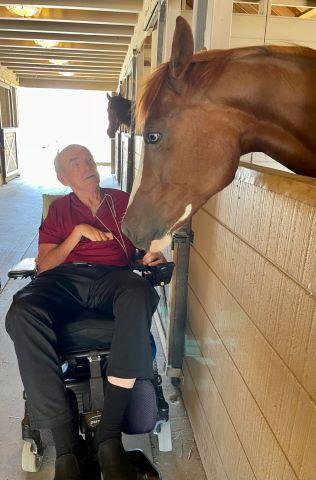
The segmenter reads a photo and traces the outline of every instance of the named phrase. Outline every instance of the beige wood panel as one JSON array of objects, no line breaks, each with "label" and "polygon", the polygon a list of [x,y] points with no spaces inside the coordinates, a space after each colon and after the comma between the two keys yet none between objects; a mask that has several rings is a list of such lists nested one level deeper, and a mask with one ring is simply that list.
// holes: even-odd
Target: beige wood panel
[{"label": "beige wood panel", "polygon": [[[210,322],[215,330],[237,369],[255,400],[260,410],[270,426],[298,476],[310,441],[316,442],[316,430],[309,433],[309,427],[316,413],[316,407],[314,402],[276,352],[272,348],[253,322],[208,266],[193,249],[191,256],[190,271],[190,284],[192,288],[191,294],[194,298],[191,302],[195,308],[204,310],[205,321]],[[311,472],[316,472],[316,455],[309,466],[310,475],[302,478],[311,478]]]},{"label": "beige wood panel", "polygon": [[269,16],[267,23],[265,16],[255,15],[233,14],[231,38],[231,47],[256,45],[261,44],[298,44],[311,47],[316,49],[316,21],[304,19],[272,16]]},{"label": "beige wood panel", "polygon": [[210,429],[207,421],[206,416],[201,404],[196,390],[188,369],[186,369],[184,364],[184,369],[186,376],[185,384],[183,387],[183,396],[194,433],[194,435],[205,471],[208,480],[230,480],[226,474]]},{"label": "beige wood panel", "polygon": [[[313,398],[316,399],[316,365],[314,361],[314,353],[315,345],[311,345],[311,337],[316,301],[310,292],[300,286],[233,233],[217,222],[206,212],[202,210],[195,217],[193,227],[195,234],[195,248],[210,267],[252,320],[260,331]],[[313,371],[314,375],[307,379],[306,371]]]},{"label": "beige wood panel", "polygon": [[224,403],[209,370],[207,366],[207,360],[203,356],[196,341],[191,333],[189,337],[194,340],[186,345],[186,357],[183,371],[185,378],[184,385],[182,391],[186,404],[186,391],[188,387],[187,377],[190,376],[190,381],[193,382],[197,391],[197,401],[201,403],[206,419],[206,425],[210,429],[211,435],[219,455],[228,478],[236,480],[255,480],[256,478],[235,428],[227,411]]},{"label": "beige wood panel", "polygon": [[316,180],[309,178],[276,171],[272,169],[256,167],[240,167],[232,184],[219,194],[215,196],[205,205],[204,209],[211,215],[225,225],[239,237],[256,249],[259,253],[285,272],[310,292],[316,293],[312,286],[315,269],[316,221]]},{"label": "beige wood panel", "polygon": [[284,43],[282,42],[298,43],[312,48],[316,48],[316,21],[311,19],[311,20],[306,19],[282,17],[270,16],[267,23],[266,38],[267,43]]},{"label": "beige wood panel", "polygon": [[[267,422],[263,416],[256,402],[229,355],[215,330],[209,321],[204,311],[191,291],[189,295],[188,314],[190,327],[187,331],[187,339],[190,344],[198,344],[202,352],[206,364],[240,440],[255,475],[256,480],[298,480],[294,472]],[[204,387],[209,379],[203,375],[202,378],[194,378],[195,383]],[[234,475],[228,480],[235,480]],[[185,406],[189,410],[188,401]],[[225,438],[221,441],[225,442]]]}]

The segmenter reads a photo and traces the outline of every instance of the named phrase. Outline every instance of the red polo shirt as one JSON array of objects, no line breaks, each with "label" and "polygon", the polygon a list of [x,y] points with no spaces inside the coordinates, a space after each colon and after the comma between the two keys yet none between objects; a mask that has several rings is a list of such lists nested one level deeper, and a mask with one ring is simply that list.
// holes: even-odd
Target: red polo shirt
[{"label": "red polo shirt", "polygon": [[[126,210],[129,198],[129,194],[120,190],[104,188],[101,188],[101,194],[102,200],[107,193],[108,196],[104,199],[95,216],[87,206],[83,204],[75,194],[71,193],[53,202],[50,206],[48,214],[45,220],[42,224],[39,230],[39,243],[60,244],[70,235],[76,225],[83,223],[88,224],[102,231],[109,231],[113,233],[113,240],[101,241],[91,241],[87,238],[83,237],[65,260],[64,263],[75,262],[85,262],[121,266],[126,266],[129,262],[135,253],[135,248],[128,238],[121,232],[123,243],[119,231],[121,227],[121,223]],[[121,244],[125,245],[127,252],[127,257]]]}]

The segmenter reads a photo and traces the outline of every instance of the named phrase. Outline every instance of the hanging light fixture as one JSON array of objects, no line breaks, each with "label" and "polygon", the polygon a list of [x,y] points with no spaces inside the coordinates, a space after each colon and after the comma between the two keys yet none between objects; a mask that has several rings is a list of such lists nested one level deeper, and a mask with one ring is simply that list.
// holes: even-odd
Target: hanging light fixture
[{"label": "hanging light fixture", "polygon": [[28,5],[7,5],[6,8],[12,13],[19,16],[26,17],[24,18],[32,17],[39,14],[41,12],[42,8],[40,7],[36,7]]},{"label": "hanging light fixture", "polygon": [[66,64],[67,62],[68,64],[68,60],[60,59],[49,59],[49,62],[53,64],[61,66]]},{"label": "hanging light fixture", "polygon": [[59,41],[55,40],[48,40],[42,39],[44,40],[34,40],[34,42],[35,44],[40,46],[44,48],[51,48],[57,46],[59,43]]},{"label": "hanging light fixture", "polygon": [[70,77],[74,75],[74,72],[66,71],[62,72],[58,72],[62,75],[68,77]]}]

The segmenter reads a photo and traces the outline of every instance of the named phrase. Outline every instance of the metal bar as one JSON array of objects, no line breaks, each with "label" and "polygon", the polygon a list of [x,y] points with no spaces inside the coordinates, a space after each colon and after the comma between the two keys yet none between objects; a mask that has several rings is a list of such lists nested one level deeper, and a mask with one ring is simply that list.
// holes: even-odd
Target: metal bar
[{"label": "metal bar", "polygon": [[194,2],[193,15],[193,24],[194,44],[195,52],[200,50],[205,46],[204,38],[206,23],[208,4],[208,0],[197,0]]},{"label": "metal bar", "polygon": [[166,23],[166,4],[165,0],[162,0],[159,5],[158,18],[158,26],[157,47],[157,65],[161,64],[163,59],[164,43],[165,21]]}]

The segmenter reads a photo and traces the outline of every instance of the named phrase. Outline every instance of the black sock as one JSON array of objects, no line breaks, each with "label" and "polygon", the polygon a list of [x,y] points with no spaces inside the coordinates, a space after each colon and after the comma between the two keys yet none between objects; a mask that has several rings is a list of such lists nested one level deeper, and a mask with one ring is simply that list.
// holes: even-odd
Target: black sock
[{"label": "black sock", "polygon": [[95,435],[95,445],[97,446],[104,441],[113,438],[121,438],[122,424],[125,411],[130,398],[132,388],[126,388],[114,385],[108,382],[106,386],[104,400],[104,405],[101,417],[100,423],[97,428]]},{"label": "black sock", "polygon": [[60,456],[67,453],[75,453],[76,455],[80,455],[83,449],[83,445],[81,441],[81,438],[77,429],[74,421],[69,422],[52,429],[51,429],[54,442],[56,450],[56,457]]}]

